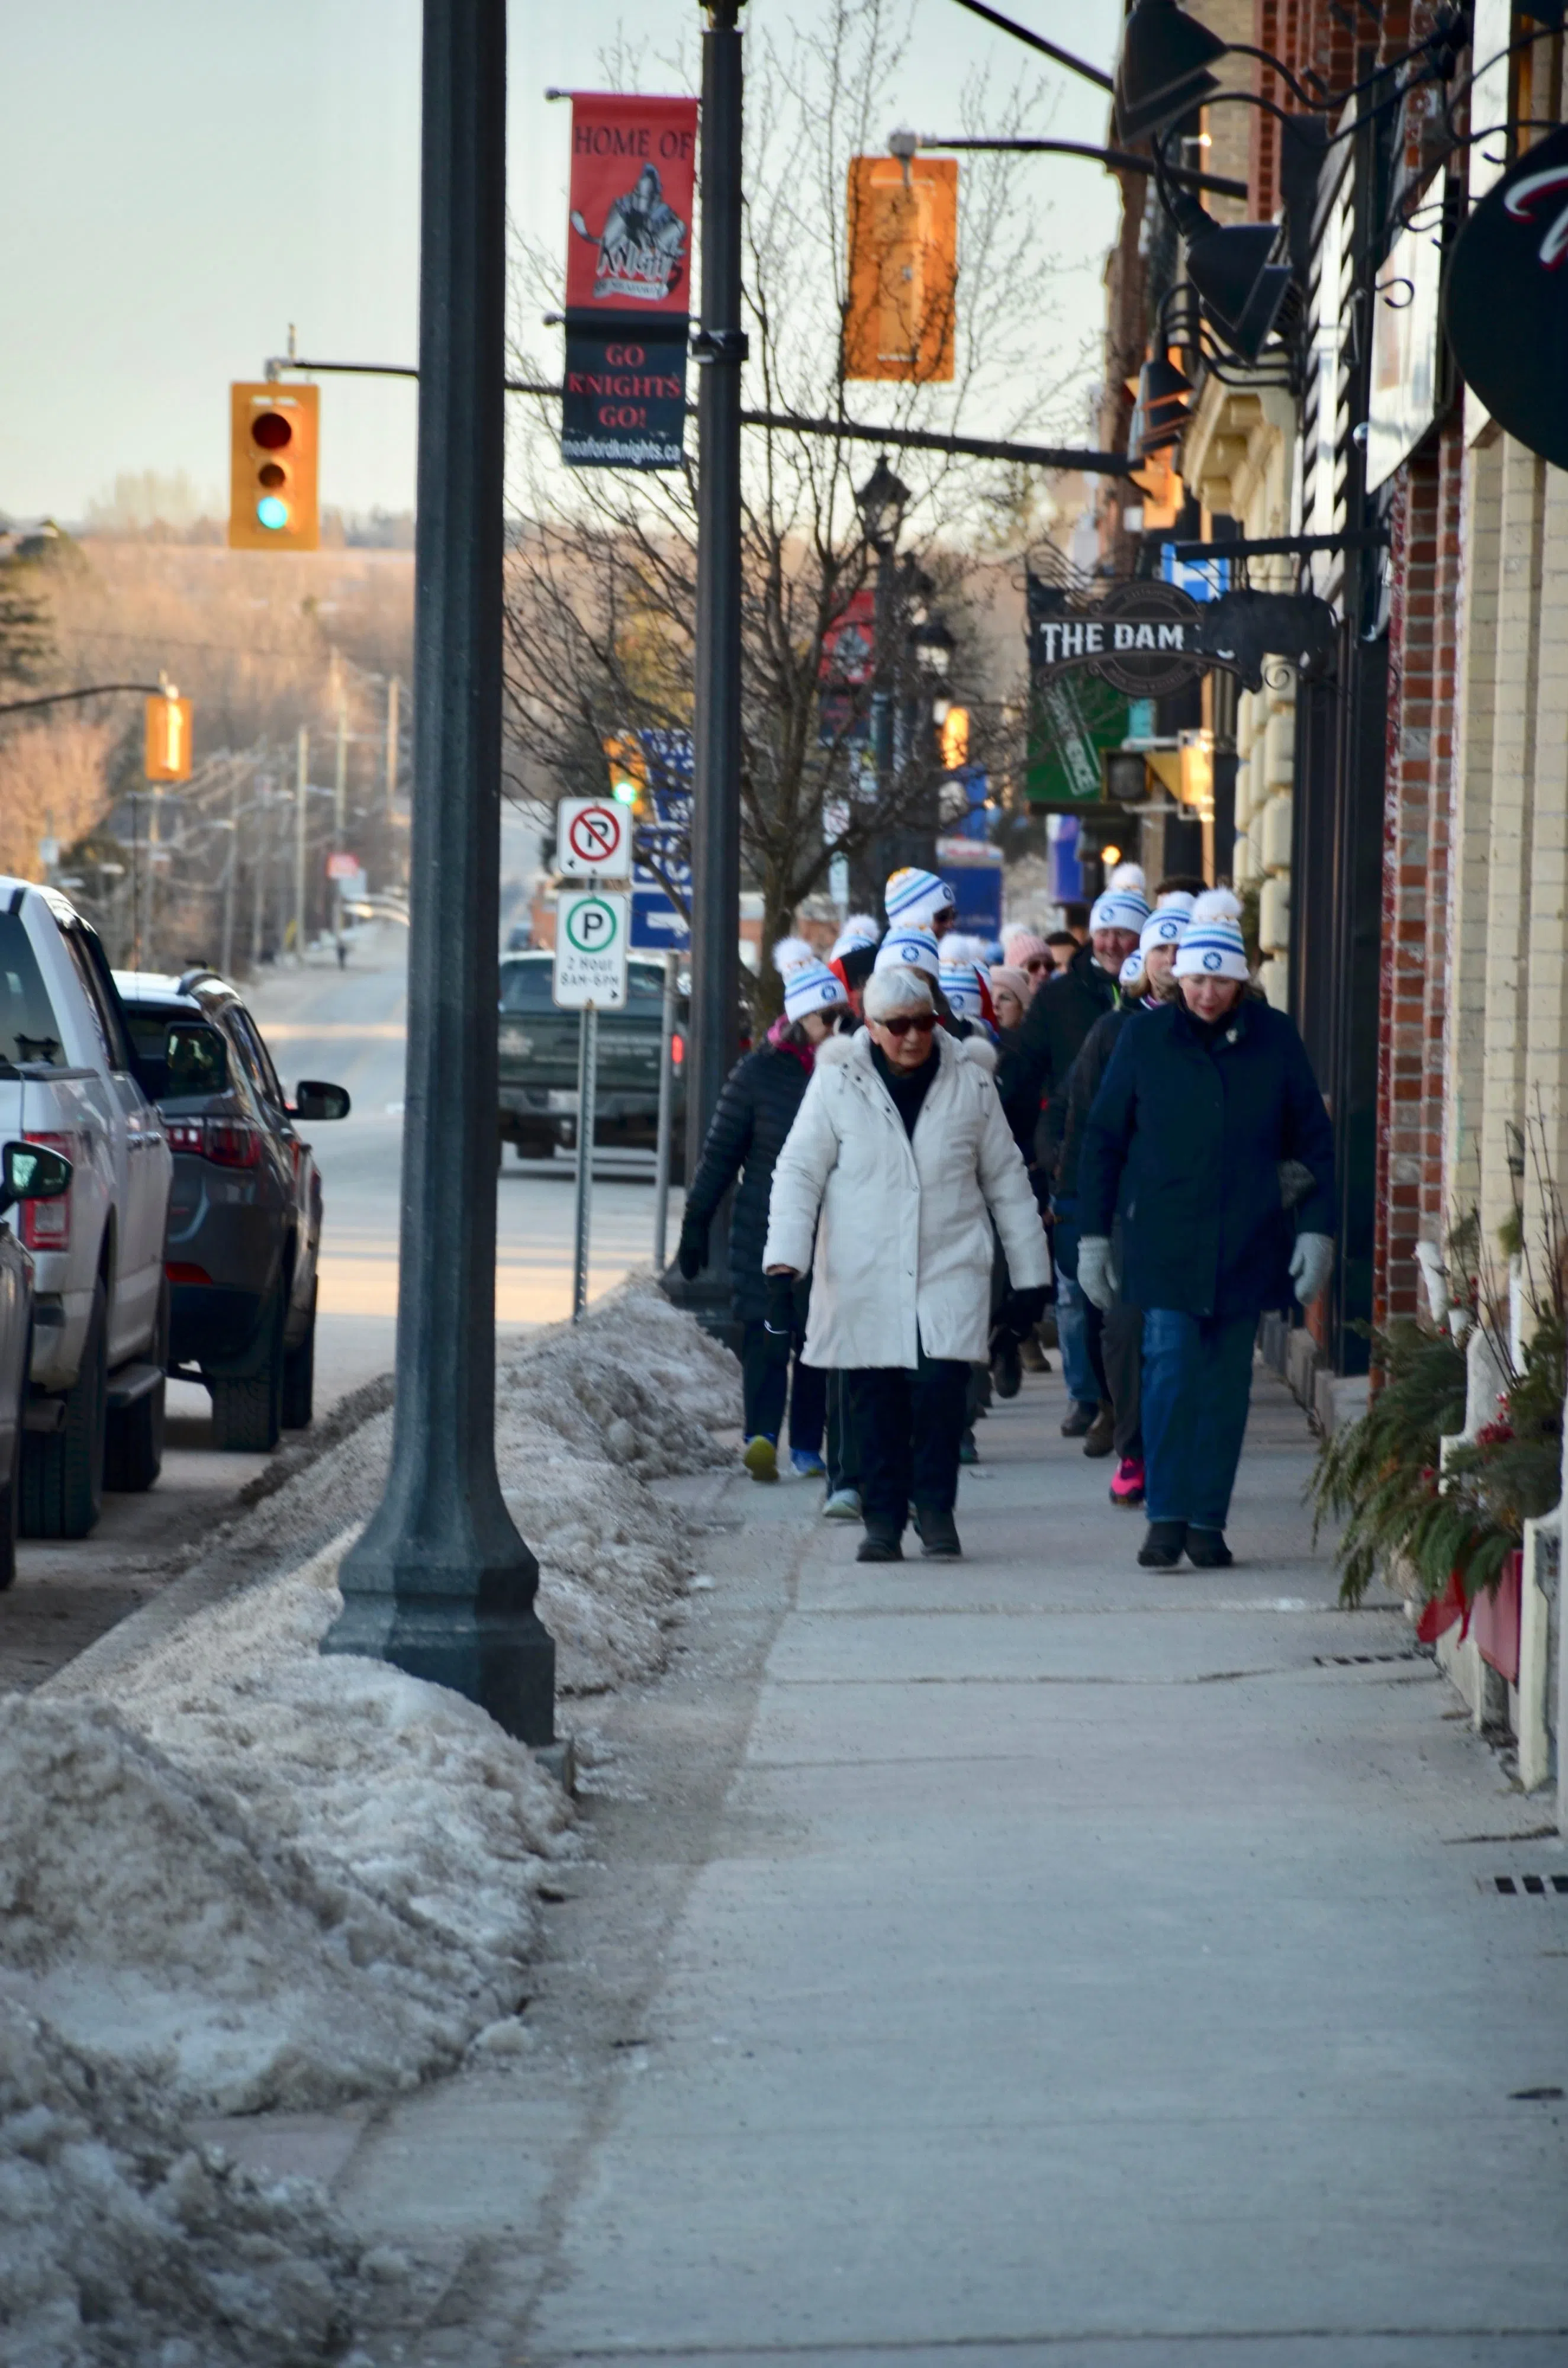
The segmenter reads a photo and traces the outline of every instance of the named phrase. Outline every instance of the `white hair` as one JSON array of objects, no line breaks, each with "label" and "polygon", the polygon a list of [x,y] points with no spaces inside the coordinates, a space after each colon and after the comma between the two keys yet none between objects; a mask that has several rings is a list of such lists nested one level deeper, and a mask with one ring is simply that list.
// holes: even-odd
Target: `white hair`
[{"label": "white hair", "polygon": [[874,973],[867,985],[864,999],[864,1015],[867,1020],[880,1022],[902,1011],[936,1008],[928,982],[923,975],[903,965],[893,965]]}]

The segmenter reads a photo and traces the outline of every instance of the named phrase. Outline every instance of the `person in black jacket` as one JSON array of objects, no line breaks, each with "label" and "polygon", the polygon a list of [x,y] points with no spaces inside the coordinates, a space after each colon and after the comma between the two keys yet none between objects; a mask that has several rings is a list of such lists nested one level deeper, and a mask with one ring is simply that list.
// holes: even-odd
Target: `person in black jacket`
[{"label": "person in black jacket", "polygon": [[[1255,1338],[1260,1313],[1316,1299],[1333,1269],[1333,1144],[1331,1125],[1301,1042],[1290,1018],[1247,994],[1249,977],[1235,898],[1221,890],[1199,897],[1174,968],[1183,1000],[1171,1008],[1135,1015],[1123,1030],[1084,1126],[1078,1160],[1079,1276],[1085,1293],[1105,1309],[1115,1296],[1110,1229],[1119,1215],[1126,1297],[1144,1310],[1142,1404],[1149,1528],[1138,1560],[1147,1567],[1173,1568],[1184,1551],[1198,1567],[1227,1566],[1233,1558],[1223,1535],[1246,1423]],[[1295,1202],[1295,1238],[1287,1202]]]},{"label": "person in black jacket", "polygon": [[808,1276],[789,1294],[771,1293],[762,1265],[774,1168],[810,1082],[815,1046],[849,1018],[842,981],[801,940],[791,939],[774,951],[785,987],[785,1008],[760,1047],[744,1056],[730,1075],[714,1111],[697,1171],[687,1193],[677,1256],[679,1271],[690,1281],[708,1265],[710,1223],[726,1190],[739,1178],[730,1221],[731,1304],[743,1327],[744,1462],[755,1479],[770,1483],[778,1478],[778,1444],[789,1396],[791,1464],[802,1476],[821,1476],[826,1374],[801,1360],[811,1289]]},{"label": "person in black jacket", "polygon": [[[1053,1179],[1062,1139],[1062,1098],[1069,1071],[1094,1023],[1117,1005],[1117,980],[1122,964],[1135,950],[1150,910],[1142,892],[1143,875],[1137,866],[1123,866],[1113,874],[1112,884],[1090,910],[1091,936],[1061,972],[1037,987],[1020,1030],[1021,1078],[1040,1108],[1035,1165]],[[1113,1423],[1076,1280],[1078,1214],[1074,1200],[1052,1184],[1052,1251],[1057,1272],[1057,1326],[1070,1404],[1061,1432],[1071,1439],[1093,1435],[1096,1453],[1110,1452]]]}]

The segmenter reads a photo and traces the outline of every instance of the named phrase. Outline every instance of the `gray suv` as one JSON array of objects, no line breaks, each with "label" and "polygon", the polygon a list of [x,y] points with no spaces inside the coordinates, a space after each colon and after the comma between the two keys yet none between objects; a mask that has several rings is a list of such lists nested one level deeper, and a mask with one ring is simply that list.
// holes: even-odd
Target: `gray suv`
[{"label": "gray suv", "polygon": [[[179,977],[117,972],[116,981],[143,1078],[154,1095],[175,1163],[165,1259],[169,1294],[169,1372],[205,1383],[210,1394],[216,1442],[221,1448],[271,1452],[282,1429],[302,1429],[312,1421],[317,1257],[322,1220],[322,1187],[311,1149],[296,1126],[347,1117],[350,1096],[337,1085],[301,1080],[292,1105],[288,1101],[257,1025],[235,989],[210,971],[192,971]],[[174,1041],[182,1056],[173,1064],[165,1057],[172,1026],[195,1020],[207,1025]]]}]

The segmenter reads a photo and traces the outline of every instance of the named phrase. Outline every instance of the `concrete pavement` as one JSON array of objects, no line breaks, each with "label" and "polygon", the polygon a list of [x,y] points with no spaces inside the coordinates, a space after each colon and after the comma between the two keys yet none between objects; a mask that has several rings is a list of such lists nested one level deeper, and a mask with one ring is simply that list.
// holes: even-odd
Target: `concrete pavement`
[{"label": "concrete pavement", "polygon": [[536,2051],[514,2074],[473,2074],[402,2103],[356,2144],[338,2192],[363,2226],[448,2251],[454,2283],[420,2361],[748,2362],[1140,2368],[1179,2359],[1271,2368],[1536,2368],[1568,2360],[1562,2089],[1568,2086],[1568,1896],[1498,1894],[1497,1873],[1568,1873],[1568,1859],[1482,1741],[1392,1608],[1343,1615],[1299,1504],[1311,1446],[1295,1405],[1260,1371],[1226,1574],[1137,1572],[1139,1521],[1107,1506],[1107,1470],[1059,1439],[1060,1382],[1034,1382],[981,1429],[983,1463],[961,1486],[962,1564],[857,1566],[857,1534],[815,1520],[816,1489],[730,1483],[714,1514],[712,1589],[696,1596],[676,1673],[645,1695],[576,1711],[599,1731],[602,1758],[587,1804],[592,1861],[569,1874],[528,2020]]}]

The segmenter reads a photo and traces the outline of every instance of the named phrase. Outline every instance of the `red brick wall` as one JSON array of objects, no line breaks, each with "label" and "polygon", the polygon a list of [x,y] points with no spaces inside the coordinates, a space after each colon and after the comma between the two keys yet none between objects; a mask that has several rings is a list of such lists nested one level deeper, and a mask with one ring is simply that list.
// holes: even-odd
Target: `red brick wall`
[{"label": "red brick wall", "polygon": [[1452,426],[1399,472],[1392,519],[1390,693],[1386,751],[1382,955],[1380,988],[1378,1130],[1373,1295],[1373,1324],[1418,1309],[1419,1278],[1414,1253],[1417,1238],[1443,1239],[1442,1114],[1448,875],[1454,728],[1455,630],[1459,585],[1459,499],[1463,445]]}]

